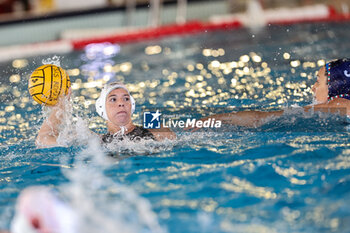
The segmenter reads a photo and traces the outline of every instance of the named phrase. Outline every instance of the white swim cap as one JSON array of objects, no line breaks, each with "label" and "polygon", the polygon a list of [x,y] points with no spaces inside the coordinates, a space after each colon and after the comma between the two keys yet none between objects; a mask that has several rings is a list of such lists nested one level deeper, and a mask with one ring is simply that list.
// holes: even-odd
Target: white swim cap
[{"label": "white swim cap", "polygon": [[113,90],[119,88],[121,88],[127,91],[130,97],[131,105],[131,114],[133,114],[135,110],[135,102],[134,98],[130,95],[130,93],[125,85],[121,83],[116,82],[112,82],[114,83],[105,84],[101,91],[100,97],[96,100],[96,105],[95,103],[97,113],[106,120],[109,120],[107,115],[106,108],[106,99],[109,93]]},{"label": "white swim cap", "polygon": [[[48,187],[40,186],[35,186],[24,189],[19,196],[16,206],[16,212],[13,220],[11,224],[11,233],[40,233],[44,232],[57,233],[77,233],[79,225],[78,217],[73,209],[57,197],[54,194]],[[39,224],[36,226],[32,224]]]}]

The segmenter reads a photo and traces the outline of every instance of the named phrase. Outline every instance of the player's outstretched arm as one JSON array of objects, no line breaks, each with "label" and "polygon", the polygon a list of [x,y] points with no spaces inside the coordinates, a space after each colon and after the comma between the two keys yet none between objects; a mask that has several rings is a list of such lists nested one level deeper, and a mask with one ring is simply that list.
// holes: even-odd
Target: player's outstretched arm
[{"label": "player's outstretched arm", "polygon": [[163,129],[149,129],[149,130],[153,135],[156,141],[162,141],[166,139],[170,140],[174,140],[176,139],[176,135],[172,130],[165,128],[161,128]]}]

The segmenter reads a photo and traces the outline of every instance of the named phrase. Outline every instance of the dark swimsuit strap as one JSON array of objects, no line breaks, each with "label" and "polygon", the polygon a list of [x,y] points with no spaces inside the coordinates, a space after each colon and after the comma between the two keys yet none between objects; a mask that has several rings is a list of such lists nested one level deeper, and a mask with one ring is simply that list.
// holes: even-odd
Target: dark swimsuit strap
[{"label": "dark swimsuit strap", "polygon": [[131,140],[136,141],[143,139],[149,140],[150,139],[155,140],[154,136],[153,135],[148,129],[144,129],[143,127],[139,126],[135,126],[135,128],[130,132],[125,135],[120,136],[116,136],[116,137],[112,134],[108,132],[107,134],[102,135],[102,141],[105,143],[109,143],[115,140],[119,140],[120,141],[124,139],[126,137]]}]

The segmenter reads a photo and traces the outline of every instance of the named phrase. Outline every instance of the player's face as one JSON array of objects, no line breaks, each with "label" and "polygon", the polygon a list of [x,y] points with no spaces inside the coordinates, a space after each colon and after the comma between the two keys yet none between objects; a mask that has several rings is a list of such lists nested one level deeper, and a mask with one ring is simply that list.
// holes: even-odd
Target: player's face
[{"label": "player's face", "polygon": [[318,72],[317,76],[317,80],[313,86],[312,85],[312,90],[314,93],[314,97],[317,103],[324,103],[328,101],[328,91],[327,78],[325,72],[325,67],[322,67]]},{"label": "player's face", "polygon": [[106,108],[108,119],[113,123],[119,126],[124,126],[130,122],[131,120],[131,103],[130,96],[127,91],[121,88],[117,88],[119,89],[115,89],[108,94],[106,101]]}]

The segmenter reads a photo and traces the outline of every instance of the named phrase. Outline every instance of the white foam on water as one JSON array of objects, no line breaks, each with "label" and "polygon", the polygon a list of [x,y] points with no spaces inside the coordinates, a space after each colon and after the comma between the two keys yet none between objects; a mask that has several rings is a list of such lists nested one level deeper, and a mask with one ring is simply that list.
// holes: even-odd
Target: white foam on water
[{"label": "white foam on water", "polygon": [[177,142],[172,140],[156,141],[155,141],[151,139],[141,139],[137,141],[134,141],[129,139],[125,137],[122,141],[115,141],[105,145],[106,152],[107,151],[112,152],[116,154],[116,155],[120,154],[139,155],[145,155],[157,153],[165,151],[169,151],[172,150],[173,146],[177,144]]},{"label": "white foam on water", "polygon": [[148,200],[141,197],[133,190],[125,185],[114,182],[103,174],[104,170],[114,163],[115,160],[105,156],[99,141],[95,138],[90,140],[88,146],[77,155],[75,159],[74,168],[63,171],[65,175],[70,181],[68,184],[61,186],[61,190],[66,198],[68,202],[78,215],[80,226],[79,232],[89,233],[102,232],[108,233],[127,232],[149,232],[162,233],[167,231],[159,225],[157,216],[152,210],[151,205]]},{"label": "white foam on water", "polygon": [[177,138],[173,140],[166,139],[162,141],[158,141],[141,139],[138,141],[132,141],[128,138],[124,138],[124,140],[112,142],[104,146],[105,151],[112,152],[113,155],[130,155],[134,156],[139,155],[149,155],[156,154],[156,156],[164,156],[164,154],[168,156],[173,153],[165,153],[163,152],[172,152],[175,148],[198,147],[207,146],[211,147],[215,147],[222,146],[227,144],[227,133],[217,132],[196,132],[185,131],[177,133]]}]

